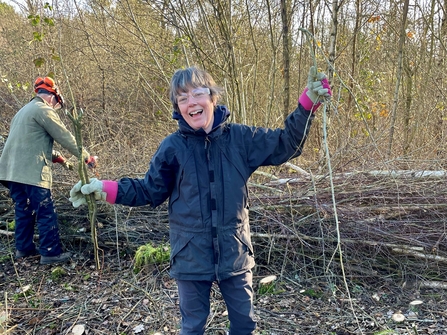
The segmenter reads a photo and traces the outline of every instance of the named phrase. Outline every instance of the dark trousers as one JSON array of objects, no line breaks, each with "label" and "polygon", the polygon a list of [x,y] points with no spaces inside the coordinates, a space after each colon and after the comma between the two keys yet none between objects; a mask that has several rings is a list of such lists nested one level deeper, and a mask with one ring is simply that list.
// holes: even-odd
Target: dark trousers
[{"label": "dark trousers", "polygon": [[20,251],[31,251],[36,248],[33,241],[34,229],[34,225],[37,224],[39,235],[39,253],[44,256],[54,256],[58,255],[62,252],[60,243],[58,223],[52,196],[50,190],[35,186],[13,182],[9,182],[9,188],[11,197],[15,203],[15,239],[16,249]]},{"label": "dark trousers", "polygon": [[[253,300],[252,275],[252,271],[247,271],[246,273],[218,282],[218,285],[227,307],[230,326],[229,335],[249,335],[253,334],[256,327],[256,323],[254,319]],[[205,281],[189,281],[177,280],[180,310],[182,318],[180,335],[204,335],[207,318],[210,312],[210,293],[213,282]]]}]

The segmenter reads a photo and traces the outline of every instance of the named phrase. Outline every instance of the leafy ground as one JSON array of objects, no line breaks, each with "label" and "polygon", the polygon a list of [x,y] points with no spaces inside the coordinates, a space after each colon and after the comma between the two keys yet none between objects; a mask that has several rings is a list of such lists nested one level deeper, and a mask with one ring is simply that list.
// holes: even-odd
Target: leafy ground
[{"label": "leafy ground", "polygon": [[[61,266],[39,265],[39,258],[35,257],[17,261],[13,259],[12,239],[1,237],[0,289],[2,300],[0,304],[1,326],[5,334],[72,334],[74,325],[83,325],[87,334],[179,334],[179,315],[175,282],[169,276],[166,267],[151,266],[136,275],[133,270],[133,260],[131,255],[125,254],[119,256],[112,250],[105,251],[102,270],[96,272],[89,245],[79,245],[71,262]],[[351,301],[345,296],[324,277],[300,282],[297,278],[284,276],[277,279],[274,292],[256,296],[255,309],[259,321],[257,332],[261,334],[447,334],[447,298],[445,290],[423,289],[409,285],[403,288],[386,279],[373,285],[348,283],[351,287]],[[211,314],[206,334],[225,334],[227,323],[224,303],[217,289],[213,289]],[[255,288],[259,289],[259,281],[267,269],[258,267],[255,272]],[[396,313],[402,313],[406,319],[400,323],[393,321],[392,315]],[[415,300],[422,300],[422,304],[413,306],[409,303]],[[276,274],[279,269],[271,268],[268,272]]]}]

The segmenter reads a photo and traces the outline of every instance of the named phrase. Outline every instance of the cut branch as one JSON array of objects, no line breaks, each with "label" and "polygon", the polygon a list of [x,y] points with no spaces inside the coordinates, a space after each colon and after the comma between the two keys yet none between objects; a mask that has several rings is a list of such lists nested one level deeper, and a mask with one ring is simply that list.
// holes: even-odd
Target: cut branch
[{"label": "cut branch", "polygon": [[[79,153],[78,164],[78,172],[83,186],[84,185],[90,183],[88,175],[87,167],[84,161],[83,153],[84,151],[83,147],[82,134],[82,124],[81,122],[83,114],[82,108],[79,114],[74,106],[68,114],[73,123],[75,133],[75,137],[78,148]],[[96,224],[97,214],[97,208],[94,196],[94,194],[85,195],[87,203],[89,212],[89,219],[91,230],[91,236],[93,244],[94,254],[96,268],[98,271],[101,267],[98,249],[99,251],[97,236]]]}]

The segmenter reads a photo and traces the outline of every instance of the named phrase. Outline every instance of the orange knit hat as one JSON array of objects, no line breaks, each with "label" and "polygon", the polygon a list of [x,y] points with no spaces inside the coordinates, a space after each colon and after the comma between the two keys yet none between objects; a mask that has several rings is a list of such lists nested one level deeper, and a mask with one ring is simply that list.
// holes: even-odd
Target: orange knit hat
[{"label": "orange knit hat", "polygon": [[36,94],[41,89],[45,90],[50,93],[54,94],[58,103],[60,103],[62,107],[64,105],[64,101],[63,97],[60,93],[57,86],[52,78],[48,77],[38,77],[35,81],[34,86],[34,90]]}]

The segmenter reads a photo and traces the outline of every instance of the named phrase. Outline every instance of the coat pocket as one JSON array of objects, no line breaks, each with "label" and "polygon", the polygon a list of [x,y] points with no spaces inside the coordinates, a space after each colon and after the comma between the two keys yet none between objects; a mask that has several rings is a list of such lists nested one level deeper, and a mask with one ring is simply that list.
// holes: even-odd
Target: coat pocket
[{"label": "coat pocket", "polygon": [[214,263],[213,252],[209,245],[209,240],[197,233],[175,232],[171,230],[170,234],[171,252],[171,258],[170,262],[171,268],[171,273],[177,278],[181,279],[185,276],[193,276],[200,277],[205,275],[210,277],[214,272]]},{"label": "coat pocket", "polygon": [[236,273],[244,269],[248,269],[254,266],[254,254],[250,236],[250,229],[248,223],[234,228],[226,230],[222,235],[222,239],[219,241],[221,253],[220,259],[221,265],[220,274]]},{"label": "coat pocket", "polygon": [[170,235],[171,255],[170,254],[171,262],[171,267],[175,258],[182,250],[186,248],[187,245],[193,237],[193,235],[187,234],[178,234],[171,231]]},{"label": "coat pocket", "polygon": [[52,181],[52,175],[51,168],[49,166],[45,165],[42,167],[41,176],[42,181],[46,181],[51,183]]}]

